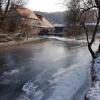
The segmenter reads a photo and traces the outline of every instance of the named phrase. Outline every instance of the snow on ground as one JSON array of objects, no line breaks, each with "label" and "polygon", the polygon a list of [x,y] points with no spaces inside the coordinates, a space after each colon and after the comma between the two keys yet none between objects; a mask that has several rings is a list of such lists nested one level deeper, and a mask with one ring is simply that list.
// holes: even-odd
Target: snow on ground
[{"label": "snow on ground", "polygon": [[44,36],[46,39],[46,37],[51,39],[55,39],[63,41],[72,41],[73,42],[74,41],[86,43],[88,41],[84,40],[80,40],[72,39],[64,37],[60,37],[52,36],[47,37],[49,36]]},{"label": "snow on ground", "polygon": [[[51,95],[47,97],[49,98],[44,99],[46,100],[84,100],[82,99],[84,98],[80,99],[81,98],[83,94],[85,94],[88,88],[89,84],[88,81],[89,83],[89,74],[90,68],[89,70],[89,65],[86,64],[82,65],[74,65],[69,68],[66,68],[58,69],[57,73],[56,73],[52,75],[52,79],[48,80],[49,84],[51,84],[52,87],[50,87],[54,89],[53,90],[51,94],[46,94],[40,89],[38,85],[34,84],[33,80],[26,83],[25,84],[22,89],[23,93],[20,97],[17,98],[17,100],[43,100],[43,97],[45,97],[45,95]],[[54,87],[53,84],[56,84]],[[41,74],[38,76],[42,76]]]},{"label": "snow on ground", "polygon": [[96,60],[95,58],[94,67],[94,74],[95,78],[94,83],[94,87],[90,88],[87,94],[87,98],[90,100],[100,100],[100,54],[98,54]]}]

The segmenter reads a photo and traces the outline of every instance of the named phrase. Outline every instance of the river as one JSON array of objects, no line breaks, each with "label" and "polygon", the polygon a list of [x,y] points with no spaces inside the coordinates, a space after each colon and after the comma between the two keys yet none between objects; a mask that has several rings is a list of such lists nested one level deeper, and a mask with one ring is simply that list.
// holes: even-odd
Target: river
[{"label": "river", "polygon": [[[87,49],[86,44],[77,42],[69,41],[71,42],[52,39],[48,39],[48,40],[40,42],[41,43],[31,43],[17,46],[13,46],[6,48],[2,48],[0,51],[0,100],[50,100],[48,98],[50,98],[50,96],[52,96],[56,86],[56,83],[52,83],[51,81],[55,79],[54,77],[57,72],[60,76],[60,74],[65,68],[66,70],[69,68],[73,65],[78,65],[89,64],[90,60],[91,62],[91,57]],[[37,94],[34,92],[38,91],[38,93]],[[36,95],[39,95],[37,99],[36,96]],[[60,99],[55,99],[56,100],[62,100]],[[65,72],[68,73],[68,72],[69,71]],[[51,100],[54,100],[52,99],[50,99]]]}]

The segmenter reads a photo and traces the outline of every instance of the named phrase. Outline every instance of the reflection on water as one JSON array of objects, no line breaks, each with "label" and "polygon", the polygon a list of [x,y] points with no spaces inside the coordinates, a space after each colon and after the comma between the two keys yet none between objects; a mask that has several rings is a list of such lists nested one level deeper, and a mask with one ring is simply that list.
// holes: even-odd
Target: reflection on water
[{"label": "reflection on water", "polygon": [[[29,90],[26,90],[32,87],[32,88],[35,88],[36,94],[33,92],[32,93],[35,95],[28,95],[28,96],[30,99],[29,100],[33,98],[36,100],[46,100],[52,93],[54,85],[57,85],[55,84],[50,84],[49,80],[51,80],[53,79],[52,75],[56,73],[59,69],[66,68],[70,67],[71,65],[79,63],[81,64],[85,62],[86,63],[88,63],[90,59],[90,56],[86,47],[85,46],[86,44],[75,43],[71,42],[65,42],[54,40],[50,40],[48,41],[43,43],[37,44],[26,44],[22,46],[18,46],[10,48],[0,51],[0,100],[19,100],[19,96],[21,100],[28,100],[28,99],[27,96],[26,96],[27,99],[21,99],[25,97],[24,93],[24,92],[30,94],[31,94]],[[31,85],[32,86],[28,85],[30,80],[31,80],[32,83],[30,83]],[[39,99],[34,98],[36,97],[37,94]],[[41,98],[40,94],[43,95],[42,98]],[[33,91],[35,89],[32,89],[32,90]],[[24,91],[23,89],[24,87]]]}]

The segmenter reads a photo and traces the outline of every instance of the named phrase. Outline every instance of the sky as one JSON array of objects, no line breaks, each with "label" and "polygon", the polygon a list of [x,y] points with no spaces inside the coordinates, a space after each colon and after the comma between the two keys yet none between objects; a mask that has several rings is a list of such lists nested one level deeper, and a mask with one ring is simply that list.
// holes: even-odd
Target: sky
[{"label": "sky", "polygon": [[34,11],[38,11],[49,12],[64,11],[65,9],[63,5],[63,0],[29,0],[28,5],[27,3],[26,7],[29,8]]}]

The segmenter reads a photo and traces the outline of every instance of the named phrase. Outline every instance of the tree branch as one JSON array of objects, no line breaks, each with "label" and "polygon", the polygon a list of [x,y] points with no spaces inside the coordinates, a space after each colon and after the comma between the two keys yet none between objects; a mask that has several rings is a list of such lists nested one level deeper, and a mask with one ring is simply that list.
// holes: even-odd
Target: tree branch
[{"label": "tree branch", "polygon": [[94,8],[97,8],[97,6],[92,6],[86,9],[84,8],[80,8],[80,10],[82,10],[80,14],[81,17],[84,13],[85,12],[86,12]]},{"label": "tree branch", "polygon": [[96,33],[98,29],[100,18],[100,10],[98,8],[98,16],[95,28],[93,32],[92,38],[90,43],[92,46],[92,44],[95,40]]},{"label": "tree branch", "polygon": [[85,31],[86,36],[87,40],[87,43],[89,43],[89,41],[88,30],[84,22],[81,21],[81,24]]}]

